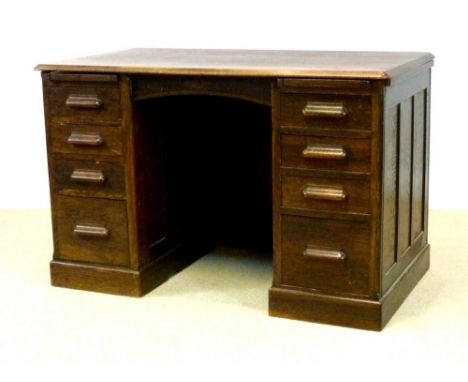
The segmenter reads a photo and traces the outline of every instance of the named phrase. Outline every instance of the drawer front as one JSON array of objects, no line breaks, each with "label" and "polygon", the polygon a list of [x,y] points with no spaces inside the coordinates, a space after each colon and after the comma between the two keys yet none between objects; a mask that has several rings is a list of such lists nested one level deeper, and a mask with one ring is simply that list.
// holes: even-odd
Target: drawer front
[{"label": "drawer front", "polygon": [[371,96],[353,95],[304,94],[300,93],[296,94],[283,93],[281,96],[280,112],[281,126],[289,127],[347,129],[370,130],[371,126]]},{"label": "drawer front", "polygon": [[362,295],[368,295],[369,279],[370,237],[369,222],[352,222],[344,220],[324,219],[290,216],[282,216],[282,261],[282,284],[335,292]]},{"label": "drawer front", "polygon": [[106,125],[90,124],[62,123],[52,123],[50,138],[51,151],[59,153],[105,155],[122,155],[122,129],[120,124],[110,124]]},{"label": "drawer front", "polygon": [[282,177],[282,207],[289,208],[312,210],[320,210],[336,212],[361,213],[370,213],[370,185],[368,180],[338,179],[319,178],[304,176],[291,176],[287,175]]},{"label": "drawer front", "polygon": [[101,122],[105,121],[114,122],[121,120],[121,113],[120,94],[118,84],[108,84],[104,85],[100,84],[64,83],[58,83],[43,87],[48,104],[48,115],[55,121],[72,121]]},{"label": "drawer front", "polygon": [[355,172],[370,172],[370,143],[368,139],[357,139],[333,137],[335,138],[325,137],[303,136],[284,134],[281,137],[281,166],[301,169],[322,170],[346,171]]},{"label": "drawer front", "polygon": [[63,196],[56,196],[55,201],[55,227],[56,231],[55,240],[56,251],[55,258],[62,260],[79,261],[111,265],[124,266],[129,266],[128,239],[126,205],[123,201],[98,200],[91,198],[79,198]]},{"label": "drawer front", "polygon": [[122,165],[116,162],[111,162],[91,160],[70,160],[58,159],[53,161],[55,191],[60,194],[67,195],[96,197],[100,197],[118,199],[125,199],[125,188],[124,173]]}]

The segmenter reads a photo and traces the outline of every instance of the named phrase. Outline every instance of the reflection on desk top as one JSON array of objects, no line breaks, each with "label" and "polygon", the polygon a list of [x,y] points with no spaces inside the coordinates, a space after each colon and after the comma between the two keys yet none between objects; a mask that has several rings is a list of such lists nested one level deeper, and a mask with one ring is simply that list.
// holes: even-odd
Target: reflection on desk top
[{"label": "reflection on desk top", "polygon": [[155,74],[190,75],[278,77],[285,77],[383,79],[388,80],[423,66],[427,67],[431,66],[434,56],[429,53],[399,52],[346,52],[302,51],[249,50],[179,49],[131,49],[123,51],[37,65],[35,69],[43,71],[65,71]]}]

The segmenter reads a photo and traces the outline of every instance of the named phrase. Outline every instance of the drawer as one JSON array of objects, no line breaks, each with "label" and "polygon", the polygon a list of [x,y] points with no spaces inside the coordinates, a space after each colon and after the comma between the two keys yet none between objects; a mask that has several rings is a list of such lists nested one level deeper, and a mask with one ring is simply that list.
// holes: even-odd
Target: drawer
[{"label": "drawer", "polygon": [[282,243],[281,262],[282,284],[326,291],[364,295],[368,295],[369,277],[370,243],[370,228],[368,222],[361,222],[341,220],[310,218],[294,216],[282,216]]},{"label": "drawer", "polygon": [[81,83],[50,83],[44,87],[44,95],[47,101],[47,111],[49,116],[53,122],[62,121],[111,122],[119,121],[121,118],[121,110],[120,91],[118,83],[107,84],[87,83]]},{"label": "drawer", "polygon": [[59,153],[105,155],[122,155],[122,129],[120,124],[89,124],[63,123],[52,123],[50,133],[50,151]]},{"label": "drawer", "polygon": [[56,196],[55,201],[55,228],[56,232],[55,239],[55,258],[62,260],[78,261],[121,266],[128,266],[129,262],[128,241],[126,203],[122,201],[116,201],[88,198],[79,198],[63,196]]},{"label": "drawer", "polygon": [[366,95],[335,95],[322,94],[282,93],[280,99],[280,118],[282,127],[320,128],[370,130],[371,126],[371,97]]},{"label": "drawer", "polygon": [[313,210],[320,210],[355,213],[370,213],[370,185],[368,180],[318,178],[306,176],[292,176],[286,175],[282,177],[282,207],[291,208]]},{"label": "drawer", "polygon": [[125,199],[125,184],[123,167],[120,163],[92,160],[73,160],[57,159],[52,161],[55,191],[60,194],[67,195],[96,197],[100,197],[118,199]]},{"label": "drawer", "polygon": [[320,137],[282,134],[281,137],[281,166],[301,169],[322,170],[345,171],[354,172],[370,172],[370,141],[367,139],[359,139],[332,137]]}]

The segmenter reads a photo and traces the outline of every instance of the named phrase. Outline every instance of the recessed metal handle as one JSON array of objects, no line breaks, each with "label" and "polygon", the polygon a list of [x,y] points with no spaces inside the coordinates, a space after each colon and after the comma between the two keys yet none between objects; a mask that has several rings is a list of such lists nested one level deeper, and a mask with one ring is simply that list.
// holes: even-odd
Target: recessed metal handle
[{"label": "recessed metal handle", "polygon": [[304,256],[310,257],[318,259],[325,260],[342,261],[346,259],[346,255],[343,251],[337,250],[320,249],[310,245],[307,245],[303,253]]},{"label": "recessed metal handle", "polygon": [[302,191],[303,197],[307,199],[313,199],[333,201],[341,201],[345,200],[347,196],[344,190],[340,187],[336,187],[316,185],[307,185]]},{"label": "recessed metal handle", "polygon": [[102,100],[96,95],[69,95],[66,101],[66,106],[72,108],[93,109],[99,109],[102,105]]},{"label": "recessed metal handle", "polygon": [[103,145],[104,141],[104,139],[98,134],[84,134],[72,132],[70,136],[68,137],[67,141],[72,144],[74,145],[91,146],[99,146]]},{"label": "recessed metal handle", "polygon": [[346,158],[347,154],[346,150],[340,146],[334,146],[330,145],[328,146],[322,145],[324,146],[318,145],[309,145],[303,150],[302,155],[303,157],[309,159],[326,159],[341,160]]},{"label": "recessed metal handle", "polygon": [[101,184],[104,183],[105,179],[103,172],[99,170],[76,169],[71,173],[70,180],[77,182],[92,183],[97,183]]},{"label": "recessed metal handle", "polygon": [[341,118],[345,117],[348,113],[346,107],[341,103],[334,103],[312,102],[307,102],[306,106],[303,108],[302,112],[305,117],[320,117]]},{"label": "recessed metal handle", "polygon": [[77,224],[74,228],[73,233],[76,235],[84,237],[95,237],[104,238],[108,236],[109,234],[109,230],[105,227],[101,226],[85,225]]}]

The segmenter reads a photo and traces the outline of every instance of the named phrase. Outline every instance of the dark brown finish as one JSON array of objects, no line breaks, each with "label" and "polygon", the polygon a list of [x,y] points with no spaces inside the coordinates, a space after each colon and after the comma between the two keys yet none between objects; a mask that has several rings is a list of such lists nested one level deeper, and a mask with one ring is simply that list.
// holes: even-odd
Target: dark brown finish
[{"label": "dark brown finish", "polygon": [[380,299],[366,299],[319,293],[293,288],[277,288],[273,286],[269,292],[269,311],[271,315],[279,317],[323,323],[377,331],[382,330],[406,297],[413,289],[429,268],[429,247],[425,247],[408,267],[395,284],[393,288]]},{"label": "dark brown finish", "polygon": [[[384,135],[385,157],[383,164],[383,184],[384,202],[382,211],[383,217],[383,234],[382,238],[384,249],[382,261],[383,271],[382,287],[383,293],[392,286],[417,255],[420,250],[427,244],[427,218],[428,178],[428,150],[429,146],[428,119],[428,96],[430,89],[430,83],[426,82],[426,88],[421,90],[421,79],[429,80],[429,75],[418,74],[413,83],[404,83],[388,88],[389,101],[385,105]],[[402,142],[402,137],[406,137],[406,141]]]},{"label": "dark brown finish", "polygon": [[312,290],[306,290],[287,288],[278,288],[274,286],[269,290],[269,311],[270,315],[278,317],[351,327],[356,328],[380,331],[383,327],[381,323],[381,303],[377,300],[361,299],[349,297],[337,296],[331,294],[317,293]]},{"label": "dark brown finish", "polygon": [[[55,218],[57,223],[55,244],[56,248],[55,259],[96,263],[103,264],[127,266],[129,262],[128,253],[128,245],[127,220],[125,202],[119,201],[108,201],[90,198],[84,203],[82,198],[59,196],[55,200]],[[95,227],[96,230],[101,232],[106,231],[106,235],[90,234],[91,227]],[[85,230],[89,234],[84,234]]]},{"label": "dark brown finish", "polygon": [[[270,105],[270,80],[261,78],[219,78],[191,76],[193,77],[153,76],[137,76],[132,78],[132,93],[133,99],[137,101],[156,97],[176,95],[203,95],[222,96],[241,99],[266,105]],[[184,105],[180,105],[180,110],[184,110]]]},{"label": "dark brown finish", "polygon": [[91,264],[54,260],[50,262],[51,278],[51,283],[55,286],[105,293],[137,297],[142,295],[140,292],[139,272],[128,269],[117,267],[105,266],[97,264]]},{"label": "dark brown finish", "polygon": [[401,273],[394,284],[385,293],[381,299],[382,305],[382,323],[380,329],[382,329],[402,303],[406,297],[413,289],[428,270],[430,265],[430,246],[425,244],[421,249],[412,259],[405,271]]},{"label": "dark brown finish", "polygon": [[371,81],[365,80],[353,80],[347,79],[343,80],[333,79],[303,79],[288,78],[286,79],[279,79],[278,82],[279,86],[283,91],[287,91],[289,89],[295,91],[306,89],[310,90],[311,88],[320,89],[326,89],[330,90],[337,89],[371,89]]},{"label": "dark brown finish", "polygon": [[[336,293],[366,296],[370,295],[369,290],[369,269],[370,237],[369,222],[353,222],[341,220],[324,219],[290,216],[284,216],[282,220],[282,279],[280,285],[304,287]],[[332,250],[346,253],[346,259],[342,262],[325,261],[321,258],[304,256],[304,250],[310,246],[323,250]]]},{"label": "dark brown finish", "polygon": [[56,82],[105,82],[103,83],[111,82],[118,83],[118,76],[114,74],[93,74],[73,73],[55,72],[49,72],[49,80]]},{"label": "dark brown finish", "polygon": [[166,253],[166,255],[159,258],[150,265],[138,270],[133,270],[126,268],[87,263],[56,260],[51,261],[51,283],[55,286],[135,297],[140,297],[151,291],[156,287],[166,281],[172,276],[187,267],[204,254],[206,250],[178,247],[173,250]]},{"label": "dark brown finish", "polygon": [[425,147],[424,144],[425,139],[426,109],[426,91],[420,91],[413,96],[413,126],[412,145],[413,143],[412,166],[411,203],[412,208],[410,225],[411,229],[411,243],[415,241],[418,236],[424,231],[424,210],[424,186],[423,182],[425,177],[424,168],[419,164],[424,162]]},{"label": "dark brown finish", "polygon": [[101,156],[120,156],[122,153],[122,130],[120,123],[116,124],[78,123],[61,122],[61,123],[51,123],[50,142],[50,150],[55,153],[96,155]]},{"label": "dark brown finish", "polygon": [[52,122],[58,123],[69,122],[115,122],[120,120],[120,94],[118,86],[114,83],[90,82],[63,82],[51,81],[48,74],[44,74],[44,92],[49,100],[49,105],[48,116]]},{"label": "dark brown finish", "polygon": [[142,296],[216,246],[229,245],[273,251],[274,275],[269,297],[271,315],[380,331],[429,267],[429,247],[427,243],[430,74],[431,54],[391,53],[198,51],[184,50],[135,50],[58,64],[41,65],[43,82],[55,253],[51,268],[52,285],[132,296]]},{"label": "dark brown finish", "polygon": [[98,197],[116,199],[125,199],[126,195],[124,172],[121,164],[117,162],[110,162],[98,160],[80,159],[81,160],[61,159],[56,159],[51,162],[53,163],[55,191],[60,194],[66,195]]},{"label": "dark brown finish", "polygon": [[288,93],[281,96],[281,124],[286,127],[321,128],[366,130],[370,129],[371,98],[368,96],[355,95],[315,94],[290,94]]},{"label": "dark brown finish", "polygon": [[303,136],[299,135],[281,134],[282,164],[282,168],[297,168],[314,170],[337,171],[342,171],[360,173],[370,173],[370,142],[366,139],[345,138],[339,137]]},{"label": "dark brown finish", "polygon": [[342,179],[338,180],[332,179],[301,176],[288,176],[286,175],[282,177],[282,206],[289,208],[311,209],[322,210],[329,210],[347,212],[366,213],[370,212],[369,204],[370,194],[369,182],[364,180]]}]

